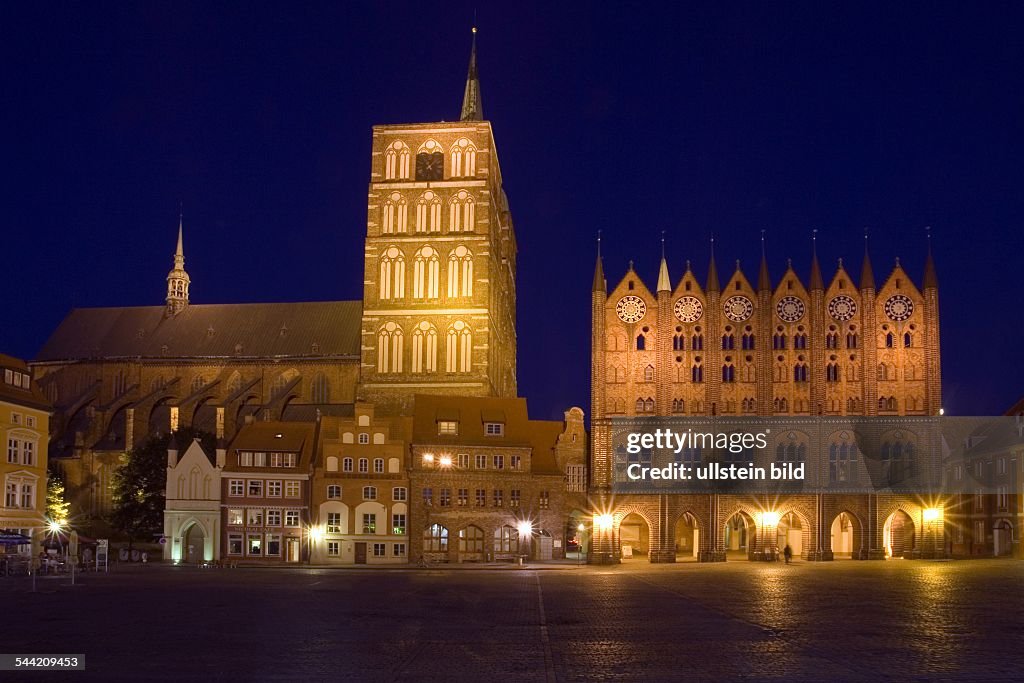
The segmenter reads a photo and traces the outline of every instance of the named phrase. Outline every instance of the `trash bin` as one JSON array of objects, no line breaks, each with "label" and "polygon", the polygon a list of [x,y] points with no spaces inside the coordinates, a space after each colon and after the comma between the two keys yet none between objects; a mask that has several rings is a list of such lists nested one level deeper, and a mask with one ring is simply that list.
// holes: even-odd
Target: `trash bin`
[{"label": "trash bin", "polygon": [[525,555],[518,555],[517,558],[517,562],[520,567],[524,566]]}]

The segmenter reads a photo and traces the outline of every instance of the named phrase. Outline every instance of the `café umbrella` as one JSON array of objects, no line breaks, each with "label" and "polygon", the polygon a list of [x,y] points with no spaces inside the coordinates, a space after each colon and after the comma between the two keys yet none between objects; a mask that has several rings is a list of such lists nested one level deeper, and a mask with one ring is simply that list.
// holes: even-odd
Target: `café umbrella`
[{"label": "caf\u00e9 umbrella", "polygon": [[31,538],[20,533],[19,533],[4,530],[0,532],[0,545],[26,545],[31,544]]}]

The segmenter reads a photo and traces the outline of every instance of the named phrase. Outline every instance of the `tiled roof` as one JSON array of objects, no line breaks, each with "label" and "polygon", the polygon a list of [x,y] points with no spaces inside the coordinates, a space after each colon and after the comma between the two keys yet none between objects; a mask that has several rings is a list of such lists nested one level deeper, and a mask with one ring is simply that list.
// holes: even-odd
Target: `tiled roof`
[{"label": "tiled roof", "polygon": [[53,333],[37,356],[37,361],[101,358],[132,358],[330,356],[359,356],[362,301],[329,301],[322,302],[190,305],[174,316],[166,316],[164,306],[73,309]]},{"label": "tiled roof", "polygon": [[15,404],[47,411],[52,411],[52,406],[43,394],[34,379],[30,380],[30,385],[28,389],[7,384],[5,380],[3,370],[8,369],[30,375],[32,374],[25,361],[5,354],[0,354],[0,400]]}]

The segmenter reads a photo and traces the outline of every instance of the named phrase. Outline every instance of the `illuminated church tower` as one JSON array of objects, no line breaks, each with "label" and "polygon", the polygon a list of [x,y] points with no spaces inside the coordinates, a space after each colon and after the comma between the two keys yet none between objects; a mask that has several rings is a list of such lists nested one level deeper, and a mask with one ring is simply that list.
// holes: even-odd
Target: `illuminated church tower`
[{"label": "illuminated church tower", "polygon": [[476,58],[475,30],[460,120],[455,122],[383,125],[374,126],[365,249],[360,399],[379,403],[392,410],[407,410],[415,393],[442,393],[448,395],[512,397],[516,395],[516,241],[490,123],[483,118]]}]

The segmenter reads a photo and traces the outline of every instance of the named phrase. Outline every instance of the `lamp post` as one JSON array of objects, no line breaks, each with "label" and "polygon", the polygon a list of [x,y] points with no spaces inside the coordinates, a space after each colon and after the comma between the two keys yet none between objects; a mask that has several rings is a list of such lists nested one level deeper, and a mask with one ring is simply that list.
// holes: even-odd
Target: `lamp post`
[{"label": "lamp post", "polygon": [[579,523],[577,527],[577,549],[578,565],[582,565],[583,549],[583,537],[585,529],[585,525],[583,523]]}]

